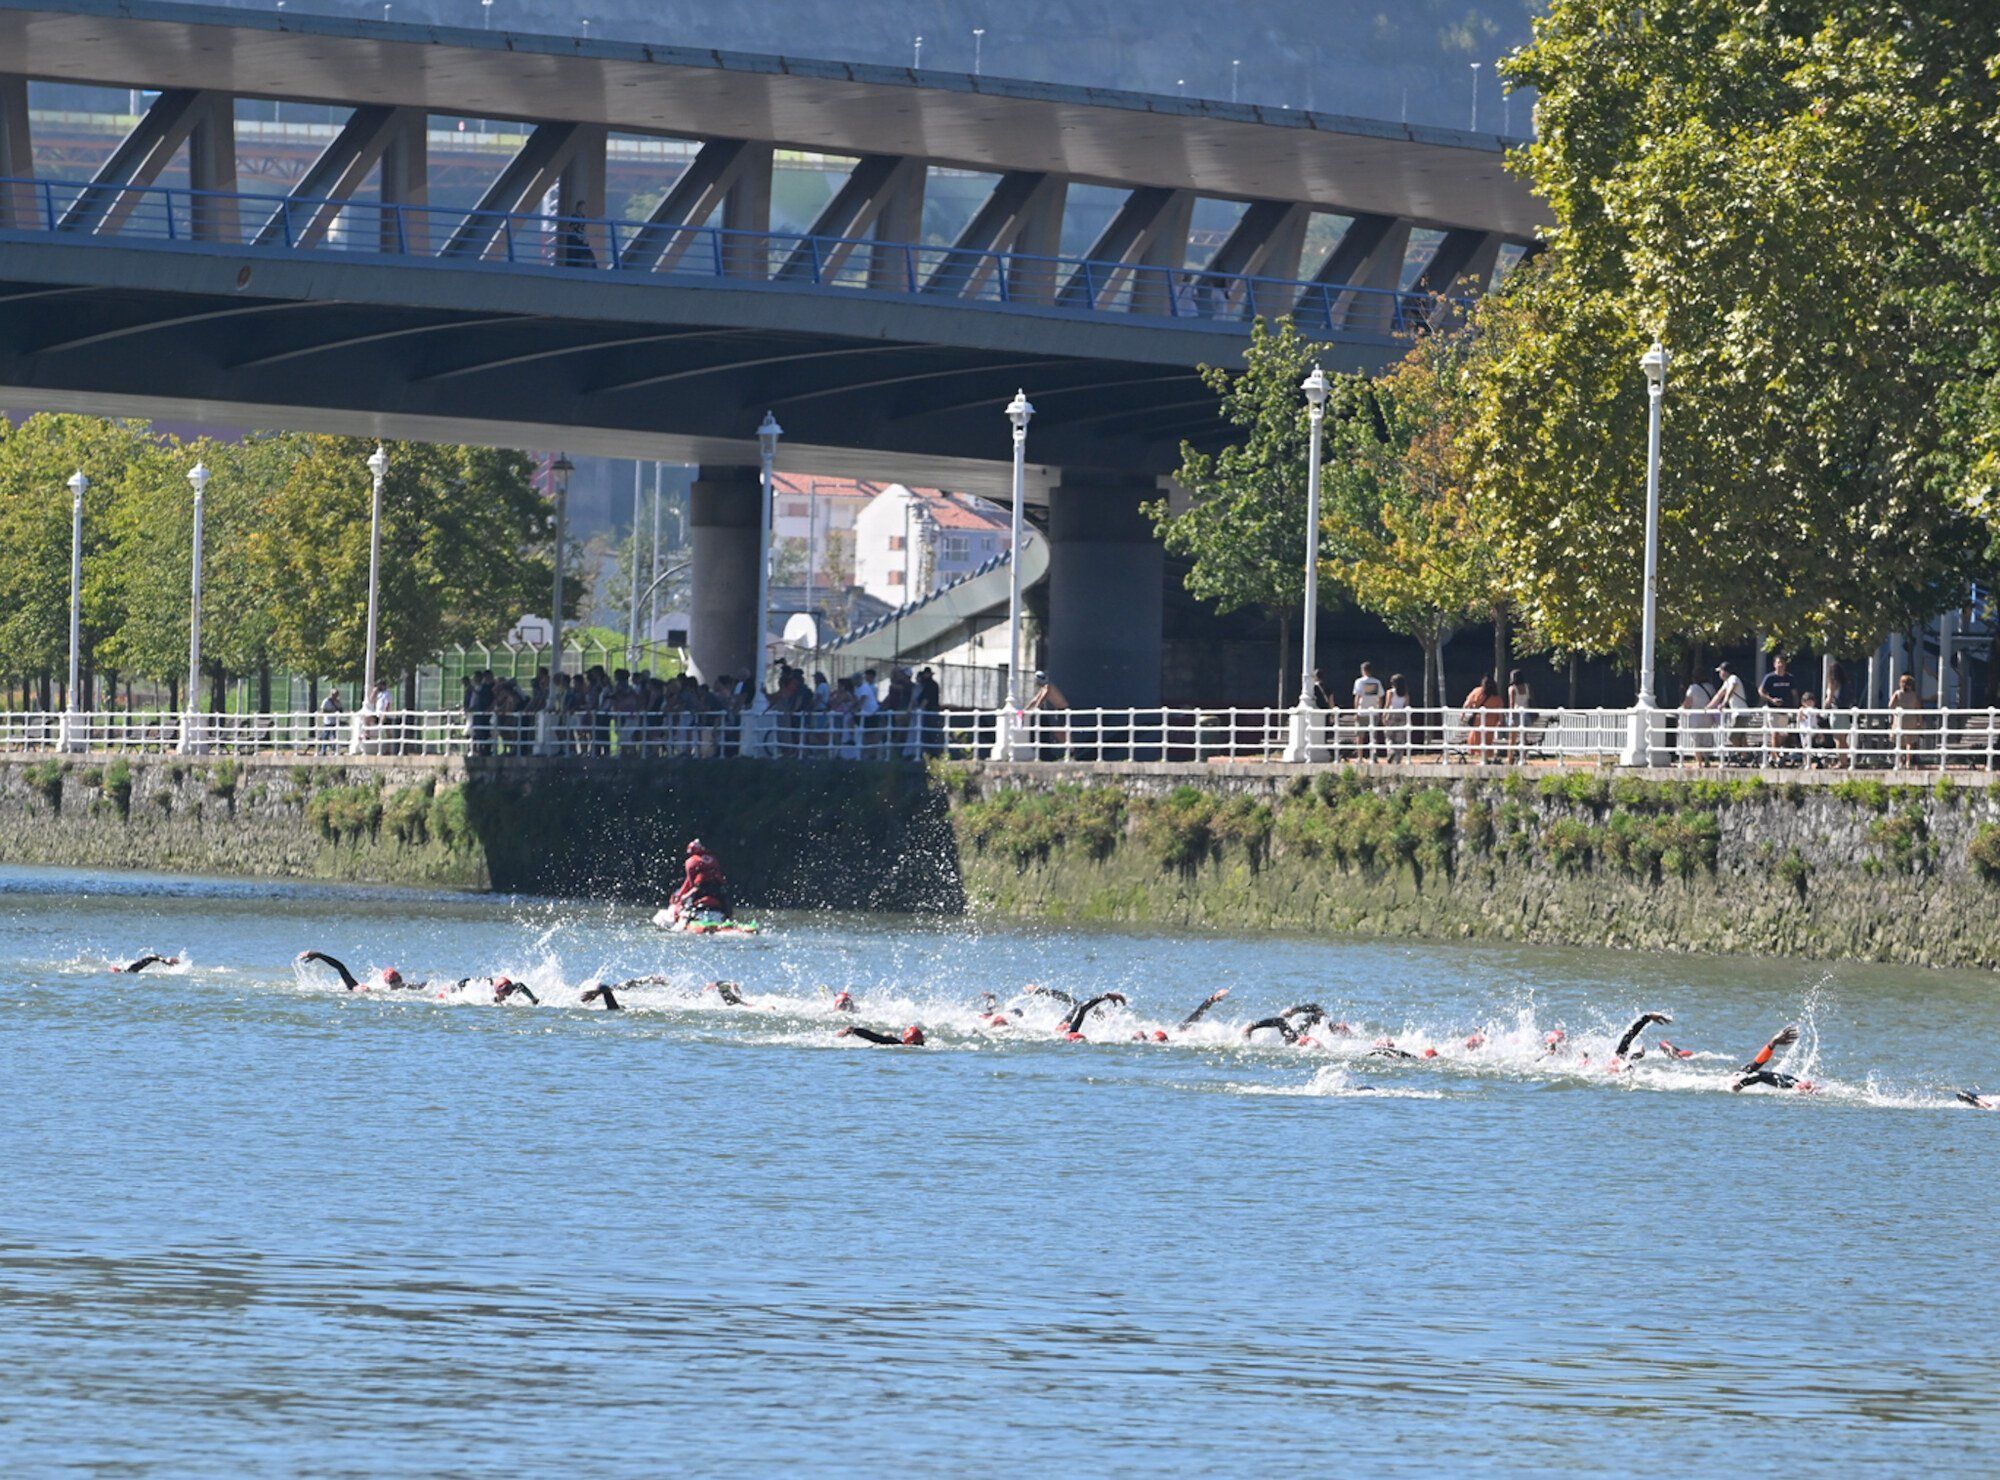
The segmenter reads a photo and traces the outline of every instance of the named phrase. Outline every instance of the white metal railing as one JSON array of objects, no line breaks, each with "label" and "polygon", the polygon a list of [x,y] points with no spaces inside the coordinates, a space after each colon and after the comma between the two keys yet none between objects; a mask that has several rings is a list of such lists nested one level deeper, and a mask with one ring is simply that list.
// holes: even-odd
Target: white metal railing
[{"label": "white metal railing", "polygon": [[741,757],[807,760],[914,760],[942,757],[1081,763],[1133,761],[1518,766],[1635,764],[1688,769],[1710,766],[1896,770],[1995,770],[2000,764],[2000,709],[1701,710],[1554,709],[1465,711],[1460,709],[1344,710],[1132,708],[860,714],[839,711],[479,713],[427,709],[374,715],[297,713],[188,715],[149,711],[78,713],[0,711],[0,753],[143,752],[218,755],[447,755],[639,759]]}]

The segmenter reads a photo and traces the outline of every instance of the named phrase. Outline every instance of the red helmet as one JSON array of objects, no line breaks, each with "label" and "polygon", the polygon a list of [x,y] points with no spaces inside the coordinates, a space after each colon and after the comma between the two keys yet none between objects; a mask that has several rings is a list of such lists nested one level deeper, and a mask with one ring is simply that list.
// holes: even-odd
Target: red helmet
[{"label": "red helmet", "polygon": [[708,851],[702,841],[698,838],[690,841],[686,849],[687,856],[703,855]]},{"label": "red helmet", "polygon": [[916,1025],[909,1025],[902,1033],[901,1040],[904,1045],[911,1046],[923,1046],[925,1042],[925,1036],[921,1028]]}]

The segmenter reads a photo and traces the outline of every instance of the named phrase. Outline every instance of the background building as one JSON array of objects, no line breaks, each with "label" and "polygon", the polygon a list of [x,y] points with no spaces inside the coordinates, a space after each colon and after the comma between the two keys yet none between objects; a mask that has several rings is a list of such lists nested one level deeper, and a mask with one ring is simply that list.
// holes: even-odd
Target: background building
[{"label": "background building", "polygon": [[1010,524],[1006,510],[973,496],[889,484],[860,511],[854,526],[854,585],[892,606],[904,606],[932,590],[968,574],[1006,551]]}]

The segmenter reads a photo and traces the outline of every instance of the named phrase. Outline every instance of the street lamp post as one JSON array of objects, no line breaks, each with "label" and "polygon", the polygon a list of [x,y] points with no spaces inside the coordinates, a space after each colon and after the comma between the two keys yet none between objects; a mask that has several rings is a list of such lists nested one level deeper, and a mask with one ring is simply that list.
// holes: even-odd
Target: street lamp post
[{"label": "street lamp post", "polygon": [[1310,428],[1307,479],[1307,545],[1302,642],[1302,667],[1299,699],[1291,717],[1286,761],[1302,764],[1313,759],[1314,679],[1316,670],[1317,606],[1317,573],[1323,420],[1328,388],[1322,368],[1316,364],[1301,386],[1307,399]]},{"label": "street lamp post", "polygon": [[193,493],[190,630],[188,681],[188,699],[178,748],[181,753],[196,753],[201,749],[199,688],[200,680],[202,601],[204,491],[211,475],[200,461],[186,474]]},{"label": "street lamp post", "polygon": [[564,592],[567,532],[567,499],[570,476],[575,466],[560,450],[550,468],[551,486],[554,505],[554,566],[552,591],[550,695],[554,696],[556,679],[563,671]]},{"label": "street lamp post", "polygon": [[975,78],[981,74],[984,27],[977,27],[972,30],[975,46],[975,51],[972,70]]},{"label": "street lamp post", "polygon": [[630,607],[628,629],[627,666],[636,672],[638,668],[640,585],[639,575],[641,549],[640,526],[642,514],[642,464],[635,459],[633,471],[634,482],[633,493],[632,549],[630,571]]},{"label": "street lamp post", "polygon": [[491,15],[493,0],[481,0],[483,15],[483,29],[490,30]]},{"label": "street lamp post", "polygon": [[72,560],[69,626],[68,680],[61,742],[64,749],[81,748],[80,735],[74,733],[78,725],[77,716],[80,712],[80,617],[82,518],[85,495],[90,485],[90,481],[79,468],[66,483],[72,494]]},{"label": "street lamp post", "polygon": [[1482,64],[1478,62],[1469,63],[1472,73],[1472,89],[1470,131],[1477,132],[1478,89],[1479,75]]},{"label": "street lamp post", "polygon": [[920,34],[914,37],[913,58],[913,69],[921,69],[921,56],[923,44],[923,38]]},{"label": "street lamp post", "polygon": [[382,497],[389,459],[384,446],[380,443],[366,463],[372,478],[370,553],[363,691],[361,703],[356,712],[352,749],[358,754],[363,748],[364,724],[363,714],[373,702],[375,690],[379,612],[379,582]]},{"label": "street lamp post", "polygon": [[772,513],[774,494],[774,461],[782,429],[768,410],[757,431],[761,463],[761,488],[758,556],[758,591],[755,642],[751,652],[755,683],[760,689],[764,681],[769,625],[769,590]]},{"label": "street lamp post", "polygon": [[1659,489],[1662,404],[1669,355],[1657,339],[1640,359],[1648,385],[1649,409],[1642,613],[1639,689],[1624,760],[1627,765],[1645,765],[1651,762],[1656,707],[1655,671]]},{"label": "street lamp post", "polygon": [[1020,388],[1005,410],[1012,427],[1012,500],[1010,546],[1010,594],[1008,624],[1009,653],[1007,711],[1003,721],[998,753],[1001,758],[1012,758],[1015,747],[1015,732],[1021,721],[1023,701],[1021,689],[1022,643],[1022,559],[1025,501],[1025,445],[1027,430],[1035,410]]}]

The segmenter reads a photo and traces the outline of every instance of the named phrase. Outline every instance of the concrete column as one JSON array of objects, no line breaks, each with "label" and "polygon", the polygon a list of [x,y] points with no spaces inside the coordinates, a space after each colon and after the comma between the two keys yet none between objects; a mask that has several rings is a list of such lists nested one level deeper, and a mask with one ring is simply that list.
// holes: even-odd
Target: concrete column
[{"label": "concrete column", "polygon": [[[0,73],[0,177],[24,181],[34,178],[34,164],[26,77]],[[0,187],[0,227],[37,228],[44,226],[39,197],[31,185]]]},{"label": "concrete column", "polygon": [[428,194],[428,114],[414,110],[400,122],[383,149],[379,169],[379,197],[383,207],[408,207],[402,212],[382,211],[381,233],[382,251],[426,255],[432,252]]},{"label": "concrete column", "polygon": [[706,683],[725,673],[734,681],[751,671],[755,642],[761,473],[757,467],[702,467],[691,489],[690,545],[691,549],[690,654],[696,673]]},{"label": "concrete column", "polygon": [[1161,700],[1164,552],[1140,506],[1161,496],[1152,478],[1068,471],[1051,494],[1049,593],[1048,676],[1076,708],[1156,707]]},{"label": "concrete column", "polygon": [[242,241],[237,201],[232,198],[238,188],[233,96],[221,93],[208,95],[200,118],[188,136],[188,164],[191,188],[196,192],[192,209],[192,228],[196,239],[234,244]]}]

